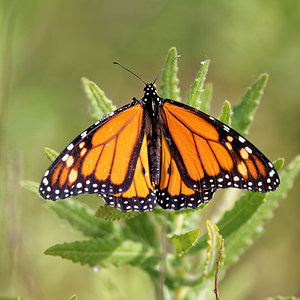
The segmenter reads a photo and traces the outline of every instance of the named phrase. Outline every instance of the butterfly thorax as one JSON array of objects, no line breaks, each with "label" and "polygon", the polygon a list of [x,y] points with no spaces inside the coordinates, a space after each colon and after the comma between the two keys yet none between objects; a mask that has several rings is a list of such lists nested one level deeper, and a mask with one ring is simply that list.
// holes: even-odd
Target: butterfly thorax
[{"label": "butterfly thorax", "polygon": [[151,180],[153,184],[157,184],[159,182],[160,170],[160,162],[162,125],[162,119],[160,111],[160,107],[163,99],[158,96],[155,87],[151,84],[147,84],[144,90],[144,96],[141,101],[141,103],[144,109],[145,132],[147,140],[148,154],[150,170],[150,174]]}]

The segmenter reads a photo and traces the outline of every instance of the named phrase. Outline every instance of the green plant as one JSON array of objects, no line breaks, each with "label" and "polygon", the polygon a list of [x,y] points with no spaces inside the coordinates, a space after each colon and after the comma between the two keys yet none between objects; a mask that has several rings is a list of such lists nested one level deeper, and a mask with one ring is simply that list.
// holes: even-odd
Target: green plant
[{"label": "green plant", "polygon": [[[233,208],[222,214],[218,212],[212,218],[217,221],[215,225],[211,220],[206,221],[207,233],[200,232],[199,221],[204,204],[195,210],[167,211],[157,207],[154,211],[145,213],[133,212],[123,213],[114,208],[102,204],[98,209],[95,216],[93,211],[83,204],[71,199],[53,202],[42,200],[61,218],[68,221],[73,228],[81,232],[90,239],[79,241],[54,245],[46,250],[44,254],[58,256],[93,267],[100,266],[104,268],[110,265],[121,267],[126,264],[139,267],[147,272],[157,288],[157,299],[162,299],[168,295],[173,299],[214,299],[214,281],[221,240],[225,240],[222,254],[219,279],[223,278],[227,270],[253,242],[253,238],[261,234],[264,223],[273,216],[273,211],[278,205],[280,200],[286,197],[288,191],[292,188],[293,182],[300,170],[300,156],[297,156],[285,170],[280,171],[281,185],[275,192],[265,194],[246,192],[235,202]],[[231,124],[233,128],[246,135],[261,97],[268,78],[268,74],[262,74],[242,98],[242,103],[231,110],[230,101],[225,101],[220,118],[225,124]],[[204,61],[187,97],[189,105],[207,111],[209,110],[212,88],[211,84],[204,84],[210,61]],[[91,104],[93,118],[98,119],[112,111],[115,107],[96,84],[84,78],[82,82]],[[163,74],[162,78],[161,95],[165,98],[170,98],[180,101],[177,74],[177,63],[175,62]],[[39,197],[38,184],[30,181],[24,181],[23,186],[34,193]],[[46,147],[45,153],[52,162],[58,154],[54,151]],[[177,54],[176,48],[171,48],[166,61],[166,66]],[[275,165],[278,170],[283,166],[283,158],[275,161]],[[223,202],[232,202],[233,197],[225,194]]]}]

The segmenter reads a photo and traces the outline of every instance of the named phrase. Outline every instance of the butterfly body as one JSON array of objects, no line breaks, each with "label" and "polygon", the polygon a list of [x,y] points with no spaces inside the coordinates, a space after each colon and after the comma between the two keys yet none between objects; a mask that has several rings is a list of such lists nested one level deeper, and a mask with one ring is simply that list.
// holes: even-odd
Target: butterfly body
[{"label": "butterfly body", "polygon": [[40,187],[40,194],[46,199],[55,200],[59,198],[65,198],[83,193],[96,193],[103,197],[107,204],[123,211],[142,211],[153,210],[157,204],[166,209],[196,208],[202,203],[211,199],[216,189],[232,187],[260,192],[274,191],[279,185],[279,177],[273,165],[257,148],[231,128],[205,113],[178,102],[159,97],[153,84],[147,84],[144,90],[144,97],[140,100],[136,99],[100,120],[84,131],[66,147],[44,174]]},{"label": "butterfly body", "polygon": [[163,124],[163,120],[160,112],[160,108],[163,104],[163,98],[158,97],[155,87],[151,84],[147,84],[144,90],[144,96],[141,100],[141,104],[144,109],[145,130],[147,141],[148,153],[148,157],[150,169],[150,174],[151,182],[155,185],[159,184],[160,172],[160,168],[161,144],[161,140]]}]

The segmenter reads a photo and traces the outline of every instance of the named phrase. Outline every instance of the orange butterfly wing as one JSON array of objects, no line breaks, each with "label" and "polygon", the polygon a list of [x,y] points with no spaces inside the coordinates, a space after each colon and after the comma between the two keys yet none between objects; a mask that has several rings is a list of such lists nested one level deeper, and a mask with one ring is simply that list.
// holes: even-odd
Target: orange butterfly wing
[{"label": "orange butterfly wing", "polygon": [[167,209],[172,209],[177,210],[187,208],[196,208],[204,202],[211,199],[216,189],[209,189],[204,191],[200,190],[195,190],[190,188],[186,186],[182,179],[174,159],[171,154],[165,138],[162,135],[161,167],[160,182],[158,188],[158,203],[162,208]]},{"label": "orange butterfly wing", "polygon": [[128,190],[121,194],[112,194],[114,195],[99,193],[101,195],[108,205],[116,207],[120,210],[124,212],[131,211],[146,211],[153,210],[156,206],[156,196],[154,192],[154,189],[151,183],[149,167],[147,143],[146,136],[144,136],[143,141],[135,169],[134,174],[133,180]]},{"label": "orange butterfly wing", "polygon": [[[64,198],[84,193],[120,194],[129,190],[133,182],[137,183],[136,174],[142,168],[136,168],[137,165],[146,164],[144,156],[145,140],[144,135],[143,108],[136,101],[122,107],[106,117],[91,126],[71,142],[52,164],[45,173],[40,184],[40,194],[46,199],[55,200],[59,198]],[[143,153],[139,152],[143,147]]]},{"label": "orange butterfly wing", "polygon": [[274,190],[279,186],[279,176],[273,164],[253,145],[235,131],[219,121],[207,115],[184,104],[169,100],[165,100],[164,104],[161,110],[164,122],[164,133],[172,158],[175,162],[179,172],[180,176],[187,187],[193,190],[211,191],[220,188],[234,187],[244,189],[261,192],[266,192]]}]

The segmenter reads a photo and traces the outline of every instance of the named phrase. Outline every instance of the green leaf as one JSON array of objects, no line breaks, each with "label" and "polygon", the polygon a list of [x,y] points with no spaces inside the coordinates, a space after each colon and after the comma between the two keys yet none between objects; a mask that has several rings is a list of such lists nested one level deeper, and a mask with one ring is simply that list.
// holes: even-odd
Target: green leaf
[{"label": "green leaf", "polygon": [[248,90],[244,96],[242,97],[242,101],[239,105],[234,107],[233,109],[232,122],[231,126],[242,135],[247,136],[249,128],[254,117],[255,112],[260,102],[260,99],[263,94],[263,91],[266,85],[268,78],[268,74],[264,73],[257,80]]},{"label": "green leaf", "polygon": [[48,159],[52,162],[56,159],[59,154],[58,152],[50,148],[46,147],[45,146],[44,151]]},{"label": "green leaf", "polygon": [[[194,209],[190,209],[188,208],[175,211],[169,210],[163,210],[166,214],[168,221],[169,226],[168,231],[170,233],[174,233],[179,234],[190,231],[198,227],[199,227],[200,213],[199,215],[200,211],[210,202],[204,202],[196,208]],[[154,214],[157,219],[159,223],[164,222],[165,222],[165,218],[158,218],[157,214],[158,210],[157,208],[154,212]]]},{"label": "green leaf", "polygon": [[39,197],[41,197],[39,193],[39,184],[35,182],[28,180],[23,180],[25,181],[21,181],[21,186],[25,189],[29,191],[35,195]]},{"label": "green leaf", "polygon": [[202,112],[208,113],[210,110],[210,105],[212,97],[212,91],[213,87],[211,83],[207,83],[200,97],[201,101],[200,100],[200,105],[199,110],[204,111]]},{"label": "green leaf", "polygon": [[[161,96],[162,98],[166,98],[178,101],[180,101],[180,90],[178,86],[179,79],[178,79],[177,75],[178,69],[177,64],[177,60],[176,60],[166,69],[165,69],[162,75],[162,85],[160,86],[161,92]],[[175,47],[172,47],[169,51],[164,68],[165,68],[174,60],[177,55],[177,51]]]},{"label": "green leaf", "polygon": [[153,222],[154,221],[150,218],[153,212],[143,212],[145,213],[140,213],[134,218],[132,218],[125,220],[126,228],[128,228],[129,229],[127,233],[129,237],[133,240],[139,241],[151,246],[155,248],[159,248],[161,243],[157,240],[156,235],[155,228]]},{"label": "green leaf", "polygon": [[218,223],[218,227],[221,228],[221,232],[224,238],[229,236],[245,223],[254,215],[260,205],[262,204],[266,194],[262,193],[246,192],[236,203],[233,209],[225,213],[223,217]]},{"label": "green leaf", "polygon": [[92,267],[97,266],[106,267],[110,265],[120,266],[126,264],[143,267],[144,266],[150,266],[154,267],[160,262],[160,254],[155,252],[152,248],[146,247],[142,244],[128,240],[121,241],[114,241],[107,239],[94,239],[86,241],[79,241],[68,243],[54,245],[46,250],[44,254],[48,255],[59,256],[66,259],[81,263],[82,265],[87,264]]},{"label": "green leaf", "polygon": [[231,122],[231,118],[232,112],[230,102],[227,100],[225,100],[222,111],[222,113],[219,120],[223,123],[230,126]]},{"label": "green leaf", "polygon": [[38,183],[30,181],[22,181],[21,183],[22,187],[31,192],[43,200],[46,205],[50,208],[62,219],[66,219],[75,230],[81,231],[84,235],[92,237],[103,237],[109,235],[113,233],[117,237],[118,232],[116,226],[112,223],[103,221],[96,218],[91,210],[83,204],[72,199],[53,201],[45,200],[40,196],[39,191],[39,187]]},{"label": "green leaf", "polygon": [[106,204],[104,205],[99,207],[96,213],[96,217],[99,218],[109,221],[114,221],[123,220],[135,217],[142,213],[138,212],[134,212],[136,211],[128,212],[123,212],[114,207],[109,206]]},{"label": "green leaf", "polygon": [[71,296],[72,297],[68,300],[77,300],[77,297],[78,296],[75,295]]},{"label": "green leaf", "polygon": [[187,93],[187,105],[191,106],[197,109],[201,109],[201,102],[202,98],[201,98],[203,91],[204,93],[204,87],[203,89],[204,84],[208,70],[210,60],[207,60],[201,63],[202,65],[199,71],[193,84],[191,85],[190,92]]},{"label": "green leaf", "polygon": [[88,207],[81,203],[72,199],[67,200],[51,201],[46,201],[47,206],[51,208],[61,219],[67,220],[74,229],[81,231],[84,235],[95,238],[100,237],[105,237],[115,233],[116,237],[117,230],[114,223],[104,221],[99,219],[95,217],[93,213]]},{"label": "green leaf", "polygon": [[[281,184],[277,190],[273,192],[265,194],[247,192],[239,201],[237,201],[233,209],[225,213],[224,216],[218,224],[219,230],[226,242],[226,255],[224,261],[224,266],[228,267],[237,260],[243,251],[251,244],[254,237],[263,232],[263,226],[265,222],[273,216],[273,210],[278,206],[278,202],[286,196],[288,191],[292,188],[294,180],[300,172],[300,154],[291,163],[288,168],[280,172]],[[186,254],[192,254],[197,252],[207,246],[207,234],[204,234],[195,245]],[[282,160],[279,160],[273,164],[278,170],[283,164]],[[204,279],[200,278],[199,283]],[[252,200],[256,204],[252,205]],[[266,198],[261,200],[260,197]]]},{"label": "green leaf", "polygon": [[196,240],[199,234],[199,229],[195,229],[195,230],[190,231],[183,234],[177,235],[175,234],[168,239],[176,246],[176,250],[179,255],[180,255],[192,246]]},{"label": "green leaf", "polygon": [[[217,224],[221,234],[226,241],[226,249],[228,244],[227,239],[232,233],[236,231],[243,225],[255,214],[267,195],[266,193],[259,193],[255,192],[247,191],[235,204],[232,210],[226,212],[222,218]],[[190,251],[195,252],[206,247],[207,233],[200,237],[200,238],[196,244]],[[273,164],[277,168],[282,165],[282,162],[278,161]],[[228,253],[228,250],[225,252]]]},{"label": "green leaf", "polygon": [[275,163],[275,167],[277,171],[281,170],[281,169],[284,164],[284,158],[280,158],[282,159],[278,159]]},{"label": "green leaf", "polygon": [[[226,240],[226,252],[225,265],[229,266],[229,265],[238,260],[239,257],[244,250],[251,245],[254,237],[263,232],[263,227],[265,222],[273,217],[273,212],[278,206],[280,200],[284,199],[287,195],[288,191],[293,187],[294,181],[300,172],[300,155],[298,155],[289,165],[286,169],[280,172],[281,183],[279,187],[276,191],[267,194],[265,199],[251,219],[250,219],[240,228],[229,237]],[[283,163],[279,161],[279,165]],[[278,163],[275,167],[278,168]]]},{"label": "green leaf", "polygon": [[[194,268],[194,272],[192,276],[184,276],[177,278],[170,278],[166,277],[166,281],[171,281],[168,285],[172,287],[172,285],[179,286],[191,286],[195,292],[194,297],[191,293],[191,298],[183,298],[186,299],[194,299],[198,295],[200,291],[203,291],[211,293],[210,285],[215,274],[217,266],[217,262],[219,258],[221,244],[222,242],[222,237],[219,233],[218,227],[213,223],[207,219],[207,227],[208,231],[207,242],[208,246],[207,251],[207,256],[204,267],[203,271],[199,271],[198,268]],[[222,251],[222,260],[224,256],[224,251]],[[184,270],[186,267],[184,265]]]},{"label": "green leaf", "polygon": [[[227,238],[241,226],[246,223],[249,218],[256,212],[258,208],[262,203],[264,198],[265,198],[266,194],[260,193],[255,193],[249,191],[244,194],[235,204],[233,208],[225,213],[223,217],[218,223],[217,225],[223,237],[226,241],[226,249],[227,247]],[[199,240],[196,244],[191,250],[196,251],[195,252],[206,247],[207,234],[204,234]]]},{"label": "green leaf", "polygon": [[88,79],[83,77],[82,80],[82,84],[83,86],[88,99],[90,101],[91,113],[93,119],[97,120],[101,119],[108,114],[116,109],[116,105],[113,105],[112,101],[108,99],[105,95],[104,91],[99,88],[93,81],[88,80]]},{"label": "green leaf", "polygon": [[[217,266],[217,262],[219,258],[221,244],[222,240],[222,236],[219,234],[219,230],[218,227],[214,223],[209,220],[207,220],[206,225],[207,225],[208,237],[207,242],[208,246],[207,251],[207,256],[205,265],[204,269],[204,273],[208,279],[208,277],[212,277],[215,275]],[[225,251],[222,251],[222,256],[224,252]]]}]

